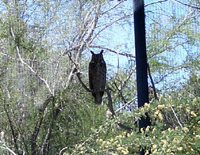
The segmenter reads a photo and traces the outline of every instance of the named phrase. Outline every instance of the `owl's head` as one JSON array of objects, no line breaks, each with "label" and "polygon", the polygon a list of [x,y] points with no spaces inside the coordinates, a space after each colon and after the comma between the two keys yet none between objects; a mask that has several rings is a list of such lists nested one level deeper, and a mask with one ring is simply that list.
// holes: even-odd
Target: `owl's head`
[{"label": "owl's head", "polygon": [[92,51],[90,51],[92,54],[92,59],[90,63],[95,63],[96,64],[101,63],[105,63],[104,59],[103,58],[103,50],[100,50],[102,51],[98,54],[96,54]]}]

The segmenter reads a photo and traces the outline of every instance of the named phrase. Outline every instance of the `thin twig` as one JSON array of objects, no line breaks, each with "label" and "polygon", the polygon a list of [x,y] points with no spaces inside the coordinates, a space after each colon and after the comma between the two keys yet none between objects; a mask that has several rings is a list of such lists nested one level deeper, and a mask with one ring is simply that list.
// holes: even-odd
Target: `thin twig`
[{"label": "thin twig", "polygon": [[127,83],[133,74],[136,68],[136,65],[134,65],[131,69],[129,74],[126,79],[125,79],[121,85],[121,88],[120,89],[124,88]]},{"label": "thin twig", "polygon": [[188,7],[200,10],[200,7],[193,6],[189,4],[184,3],[178,0],[173,0],[179,3]]},{"label": "thin twig", "polygon": [[[55,124],[55,120],[56,121],[58,116],[60,112],[61,105],[60,103],[58,107],[57,106],[56,108],[54,104],[52,114],[53,116],[52,121],[49,126],[47,130],[46,136],[45,137],[43,141],[43,143],[41,147],[40,154],[42,155],[48,153],[48,149],[50,148],[48,148],[51,135],[52,135],[52,130]],[[54,97],[52,102],[54,103],[55,102],[55,98]]]},{"label": "thin twig", "polygon": [[[112,7],[102,13],[101,14],[101,15],[106,14],[114,9],[122,3],[125,1],[119,1],[121,2],[117,1],[119,2]],[[112,3],[110,2],[109,2],[107,3]]]},{"label": "thin twig", "polygon": [[4,150],[6,150],[12,154],[13,155],[18,155],[14,153],[15,152],[10,149],[11,148],[1,146],[0,148]]},{"label": "thin twig", "polygon": [[117,113],[121,110],[127,106],[135,100],[137,100],[133,98],[133,99],[128,102],[121,107],[116,110],[115,113]]},{"label": "thin twig", "polygon": [[159,1],[153,2],[146,5],[143,7],[148,7],[148,6],[160,3],[167,2],[169,0],[161,0]]},{"label": "thin twig", "polygon": [[153,89],[155,99],[158,100],[158,97],[156,91],[155,85],[153,79],[151,75],[150,67],[148,63],[147,64],[147,68],[150,79]]},{"label": "thin twig", "polygon": [[135,57],[133,54],[123,53],[117,52],[117,51],[103,46],[95,45],[89,45],[89,47],[94,48],[98,48],[109,51],[110,52],[124,56],[132,58],[136,58]]},{"label": "thin twig", "polygon": [[6,115],[8,119],[12,134],[14,142],[14,145],[17,152],[19,155],[19,149],[17,141],[17,135],[15,131],[16,131],[14,127],[13,122],[11,119],[10,115],[8,111],[6,103],[4,103],[4,109],[6,113]]},{"label": "thin twig", "polygon": [[98,38],[96,37],[100,35],[99,34],[109,27],[111,27],[111,26],[119,21],[129,17],[133,16],[133,14],[127,14],[129,15],[124,15],[124,16],[117,19],[105,25],[103,25],[104,27],[99,30],[94,36],[92,40],[94,40],[96,38]]},{"label": "thin twig", "polygon": [[125,98],[122,93],[122,89],[124,88],[131,77],[134,72],[136,66],[134,66],[130,71],[130,72],[126,79],[121,82],[121,86],[119,88],[116,83],[115,81],[114,84],[120,94],[121,97],[124,103],[126,104],[127,102]]},{"label": "thin twig", "polygon": [[127,102],[125,98],[122,93],[122,89],[118,88],[118,87],[115,81],[114,80],[114,84],[121,97],[121,98],[124,103],[128,103]]},{"label": "thin twig", "polygon": [[78,68],[78,64],[73,60],[70,52],[68,53],[67,53],[70,60],[74,65],[77,69]]},{"label": "thin twig", "polygon": [[173,108],[172,107],[171,105],[170,107],[178,123],[182,130],[183,127],[178,118]]}]

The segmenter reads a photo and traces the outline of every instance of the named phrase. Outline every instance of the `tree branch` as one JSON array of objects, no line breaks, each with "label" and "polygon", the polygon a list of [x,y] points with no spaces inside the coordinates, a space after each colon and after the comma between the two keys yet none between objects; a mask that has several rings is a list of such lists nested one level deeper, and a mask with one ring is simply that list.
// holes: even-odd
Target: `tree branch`
[{"label": "tree branch", "polygon": [[4,109],[6,113],[9,123],[11,130],[12,136],[14,141],[14,145],[18,155],[19,153],[20,155],[19,150],[19,149],[17,141],[17,135],[15,131],[16,131],[14,128],[13,122],[10,117],[9,113],[6,106],[9,106],[5,104],[7,103],[4,103]]},{"label": "tree branch", "polygon": [[148,6],[160,3],[167,2],[169,0],[161,0],[159,1],[150,3],[144,6],[147,7],[148,7]]},{"label": "tree branch", "polygon": [[16,154],[15,153],[15,152],[11,150],[11,149],[7,147],[1,146],[0,148],[3,150],[7,150],[9,152],[13,155],[18,155]]},{"label": "tree branch", "polygon": [[126,53],[122,53],[118,52],[115,50],[105,47],[97,45],[89,45],[89,47],[94,48],[96,48],[106,50],[110,52],[124,56],[132,58],[135,58],[135,56],[131,54]]},{"label": "tree branch", "polygon": [[[116,116],[115,115],[115,112],[114,112],[112,100],[111,93],[110,92],[111,88],[108,88],[104,90],[107,94],[108,98],[108,107],[111,113],[112,113],[112,117]],[[88,88],[87,87],[83,82],[81,79],[79,71],[77,74],[76,72],[77,78],[78,76],[79,81],[86,91],[91,92],[93,91]],[[128,130],[132,130],[132,128],[120,123],[117,123],[120,127],[125,129]]]},{"label": "tree branch", "polygon": [[47,154],[48,152],[49,141],[52,133],[52,129],[53,129],[55,123],[54,123],[57,119],[58,116],[60,112],[61,105],[60,103],[58,107],[55,107],[55,98],[53,98],[53,102],[52,100],[54,107],[53,105],[52,113],[53,117],[51,122],[47,130],[47,132],[42,145],[41,147],[40,154],[41,155]]},{"label": "tree branch", "polygon": [[155,99],[158,100],[158,99],[155,86],[153,79],[151,75],[149,63],[147,63],[147,68],[150,79],[153,89]]},{"label": "tree branch", "polygon": [[40,110],[39,108],[40,112],[40,116],[41,116],[37,121],[33,132],[31,136],[31,155],[35,155],[36,153],[36,149],[37,143],[36,145],[37,139],[37,137],[40,130],[40,128],[42,124],[44,117],[44,113],[46,108],[50,102],[52,100],[53,96],[49,96],[51,97],[47,98],[43,104],[43,106]]},{"label": "tree branch", "polygon": [[173,0],[179,3],[188,7],[200,10],[200,7],[193,6],[182,2],[178,0]]},{"label": "tree branch", "polygon": [[178,118],[172,106],[170,106],[171,109],[178,123],[182,130],[183,127]]},{"label": "tree branch", "polygon": [[64,153],[68,148],[69,147],[65,147],[60,150],[59,155],[63,155]]},{"label": "tree branch", "polygon": [[115,113],[117,113],[121,110],[127,106],[135,100],[137,99],[133,99],[131,100],[125,104],[121,107],[116,110]]},{"label": "tree branch", "polygon": [[82,74],[79,72],[76,73],[76,74],[78,78],[79,81],[85,90],[89,92],[92,92],[92,90],[88,88],[87,87],[83,82],[81,79],[80,75]]},{"label": "tree branch", "polygon": [[[55,95],[54,94],[50,88],[50,87],[46,80],[40,76],[39,76],[35,70],[33,70],[33,68],[23,60],[20,54],[20,51],[18,45],[15,45],[17,53],[19,59],[23,66],[24,65],[25,66],[37,77],[45,84],[51,95]],[[10,32],[12,37],[14,41],[16,41],[14,32],[13,31],[11,26],[10,28]]]}]

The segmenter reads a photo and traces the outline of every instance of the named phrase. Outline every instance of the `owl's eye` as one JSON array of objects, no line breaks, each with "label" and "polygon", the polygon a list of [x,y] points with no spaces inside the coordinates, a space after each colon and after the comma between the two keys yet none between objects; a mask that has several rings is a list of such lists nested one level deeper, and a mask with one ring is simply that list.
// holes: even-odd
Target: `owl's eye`
[{"label": "owl's eye", "polygon": [[94,67],[95,65],[96,67],[96,65],[95,61],[91,61],[90,64],[90,65]]},{"label": "owl's eye", "polygon": [[104,66],[105,65],[105,61],[101,61],[100,64],[100,66]]}]

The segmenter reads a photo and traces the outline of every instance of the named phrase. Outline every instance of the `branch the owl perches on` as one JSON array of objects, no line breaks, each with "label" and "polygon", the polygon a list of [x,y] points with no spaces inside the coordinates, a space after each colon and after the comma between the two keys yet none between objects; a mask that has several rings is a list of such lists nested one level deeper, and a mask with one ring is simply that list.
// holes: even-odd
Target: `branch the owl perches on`
[{"label": "branch the owl perches on", "polygon": [[[113,107],[112,99],[111,95],[110,90],[113,90],[111,88],[107,88],[107,89],[102,90],[107,93],[108,99],[108,105],[107,105],[109,109],[112,114],[113,119],[115,115],[115,113]],[[83,82],[81,79],[80,75],[82,74],[79,72],[76,73],[76,74],[78,78],[79,81],[85,90],[89,92],[92,92],[92,90],[88,88],[87,87]],[[120,123],[117,123],[119,127],[123,128],[124,129],[129,131],[133,129],[133,128],[130,127]]]},{"label": "branch the owl perches on", "polygon": [[[76,70],[77,73],[76,74],[80,83],[86,91],[91,92],[95,99],[95,103],[97,104],[101,104],[102,100],[102,95],[103,97],[104,92],[106,92],[108,97],[108,107],[111,113],[112,113],[112,117],[114,118],[115,114],[113,107],[112,99],[110,91],[111,90],[113,89],[109,88],[105,88],[106,80],[106,64],[103,58],[103,54],[102,56],[103,50],[100,50],[102,51],[98,54],[93,54],[95,53],[91,51],[92,55],[92,58],[89,65],[89,79],[90,89],[85,85],[81,79],[80,75],[81,73]],[[120,127],[127,130],[132,130],[132,128],[123,124],[119,123],[117,123],[119,126]],[[97,98],[100,97],[100,99]]]},{"label": "branch the owl perches on", "polygon": [[[101,90],[107,93],[108,99],[108,107],[112,114],[113,117],[115,114],[113,107],[112,100],[110,92],[111,88],[106,88],[108,89]],[[78,78],[79,81],[85,90],[92,93],[93,91],[86,86],[81,79],[80,75],[82,74],[79,72],[76,73],[76,74]]]}]

